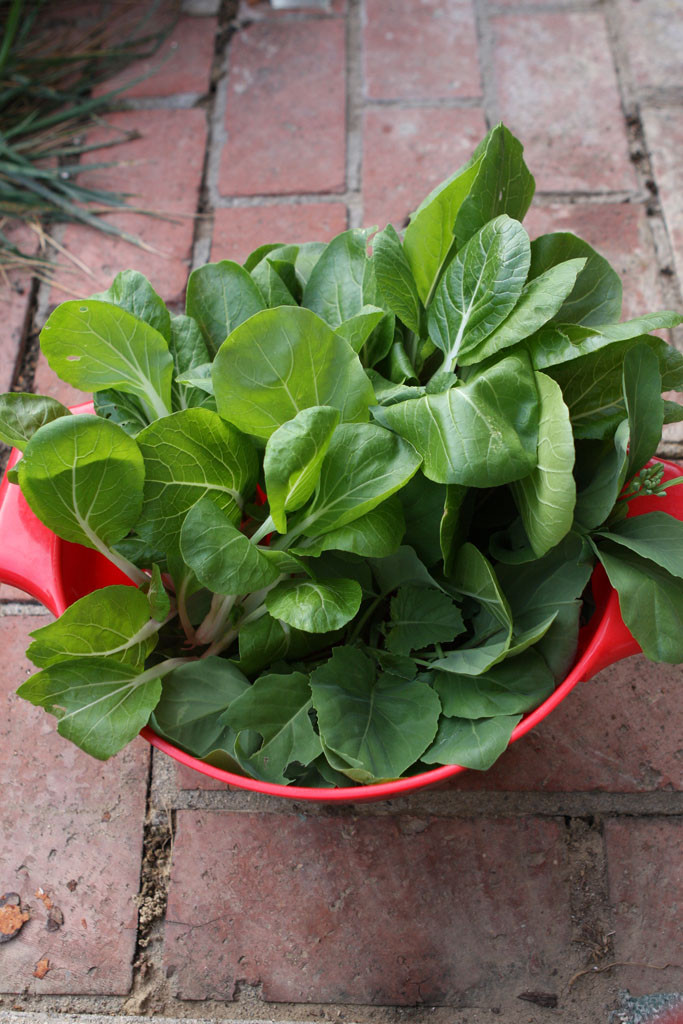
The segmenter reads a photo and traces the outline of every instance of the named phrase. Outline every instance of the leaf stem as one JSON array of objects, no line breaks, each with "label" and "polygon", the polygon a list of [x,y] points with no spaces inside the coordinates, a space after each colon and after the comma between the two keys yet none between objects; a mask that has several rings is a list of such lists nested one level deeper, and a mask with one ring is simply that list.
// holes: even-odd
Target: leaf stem
[{"label": "leaf stem", "polygon": [[250,538],[250,539],[253,544],[257,544],[270,533],[275,532],[275,525],[271,516],[268,516],[266,519]]},{"label": "leaf stem", "polygon": [[237,600],[237,595],[230,595],[214,594],[210,609],[206,616],[195,632],[195,641],[199,644],[211,643],[225,625]]}]

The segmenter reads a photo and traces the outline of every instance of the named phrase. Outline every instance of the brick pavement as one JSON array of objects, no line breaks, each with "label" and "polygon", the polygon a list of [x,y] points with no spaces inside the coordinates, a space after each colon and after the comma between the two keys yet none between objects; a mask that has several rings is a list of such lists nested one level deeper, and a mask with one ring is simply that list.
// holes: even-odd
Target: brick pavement
[{"label": "brick pavement", "polygon": [[[664,1020],[680,1007],[683,975],[682,781],[680,671],[634,659],[581,686],[540,728],[512,748],[487,775],[466,774],[445,788],[390,803],[330,809],[291,804],[226,788],[155,755],[140,741],[105,766],[91,763],[55,736],[54,721],[11,696],[27,670],[22,650],[40,610],[1,587],[3,662],[0,681],[7,702],[0,733],[0,892],[18,892],[32,913],[18,938],[0,946],[0,1024],[136,1020],[161,1013],[164,1019],[396,1022],[539,1024],[547,1019],[583,1024]],[[683,244],[680,168],[683,153],[682,0],[334,0],[324,12],[310,7],[274,12],[267,3],[188,1],[159,71],[129,91],[128,108],[106,120],[119,129],[137,129],[141,137],[119,147],[125,167],[100,173],[98,181],[135,193],[140,203],[176,214],[174,222],[117,214],[119,222],[145,239],[152,253],[71,225],[61,240],[88,264],[94,277],[62,272],[52,290],[15,279],[0,294],[5,330],[0,346],[4,388],[23,370],[20,356],[56,301],[100,289],[124,265],[144,270],[167,301],[179,307],[188,270],[209,258],[243,258],[262,241],[328,238],[347,227],[391,221],[399,228],[419,198],[467,157],[487,126],[503,117],[522,138],[540,190],[528,223],[530,231],[575,230],[605,252],[625,279],[625,315],[682,304]],[[35,388],[74,400],[39,361]],[[683,458],[683,436],[676,426],[667,434],[666,453]],[[63,923],[49,931],[46,899],[61,909]],[[41,959],[50,967],[42,978],[33,973]]]}]

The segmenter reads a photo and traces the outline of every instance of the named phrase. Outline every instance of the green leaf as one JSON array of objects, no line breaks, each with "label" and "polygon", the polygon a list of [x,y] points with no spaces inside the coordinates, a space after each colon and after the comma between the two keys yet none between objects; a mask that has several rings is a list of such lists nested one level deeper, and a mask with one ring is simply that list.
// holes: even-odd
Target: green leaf
[{"label": "green leaf", "polygon": [[280,659],[288,658],[290,662],[306,657],[316,651],[330,646],[339,639],[339,631],[312,634],[293,628],[286,623],[280,621],[265,613],[258,618],[241,626],[239,632],[239,668],[247,674],[252,675]]},{"label": "green leaf", "polygon": [[196,320],[204,337],[210,354],[214,355],[231,332],[251,316],[265,308],[264,300],[257,286],[247,271],[238,264],[231,261],[205,264],[191,273],[188,281],[186,297],[186,314]]},{"label": "green leaf", "polygon": [[521,222],[531,203],[535,189],[535,182],[523,159],[523,145],[500,123],[486,136],[483,157],[477,168],[476,176],[457,214],[453,231],[457,246],[464,244],[483,226],[498,215],[505,214]]},{"label": "green leaf", "polygon": [[62,380],[82,390],[93,392],[114,389],[133,395],[140,399],[153,418],[167,415],[171,408],[171,386],[173,361],[166,339],[156,330],[127,311],[111,304],[90,299],[62,303],[50,316],[40,335],[41,347],[51,368]]},{"label": "green leaf", "polygon": [[414,334],[420,334],[424,311],[410,265],[405,255],[399,236],[393,226],[390,224],[375,236],[372,243],[372,258],[376,282],[387,306]]},{"label": "green leaf", "polygon": [[530,353],[535,368],[541,370],[605,348],[617,342],[639,339],[641,335],[659,329],[671,329],[683,322],[683,318],[674,312],[664,311],[658,313],[654,313],[621,323],[595,325],[590,327],[564,323],[548,325],[526,340],[525,346]]},{"label": "green leaf", "polygon": [[374,400],[374,393],[358,359],[351,347],[310,310],[293,307],[281,307],[257,314],[231,334],[216,356],[213,374],[218,409],[221,415],[246,433],[266,438],[303,409],[324,405],[339,409],[342,421],[359,421],[368,419],[368,407]]},{"label": "green leaf", "polygon": [[0,440],[9,445],[23,451],[31,438],[45,424],[62,417],[70,415],[69,409],[53,398],[27,393],[11,392],[0,395]]},{"label": "green leaf", "polygon": [[270,614],[297,629],[312,633],[323,633],[340,628],[352,619],[358,611],[362,600],[362,589],[354,579],[330,579],[322,581],[306,579],[293,579],[281,582],[266,595],[265,603]]},{"label": "green leaf", "polygon": [[263,462],[265,485],[271,515],[276,528],[281,533],[285,533],[287,528],[286,512],[294,511],[302,507],[314,491],[319,478],[322,462],[331,442],[334,431],[339,421],[339,411],[329,406],[315,406],[301,411],[291,420],[279,427],[268,439]]},{"label": "green leaf", "polygon": [[626,341],[612,344],[608,347],[550,368],[549,373],[561,386],[565,402],[569,409],[575,438],[604,438],[611,435],[626,414],[622,375],[623,365],[627,352],[641,344],[649,347],[658,358],[663,390],[679,390],[683,385],[683,356],[661,339],[644,335]]},{"label": "green leaf", "polygon": [[209,497],[203,497],[191,508],[185,517],[180,536],[180,542],[182,557],[203,585],[214,593],[236,595],[257,590],[274,582],[279,577],[279,571],[263,551],[254,544],[231,522],[229,516]]},{"label": "green leaf", "polygon": [[459,352],[474,348],[490,335],[513,310],[521,294],[530,265],[530,244],[528,235],[519,223],[502,214],[481,228],[456,256],[446,271],[436,291],[428,316],[430,338],[445,354],[445,366],[452,370]]},{"label": "green leaf", "polygon": [[336,550],[346,551],[360,556],[381,558],[392,554],[398,549],[405,531],[405,525],[402,507],[398,496],[394,495],[352,522],[327,532],[321,536],[309,538],[299,542],[290,551],[298,555],[318,557],[323,551]]},{"label": "green leaf", "polygon": [[270,259],[266,257],[252,270],[251,275],[265,301],[265,307],[270,308],[285,305],[297,305],[296,300]]},{"label": "green leaf", "polygon": [[512,484],[512,491],[534,553],[539,558],[561,541],[571,528],[576,500],[576,488],[573,476],[575,457],[572,429],[567,408],[564,403],[560,386],[551,378],[539,372],[535,373],[540,402],[540,411],[537,466],[528,476]]},{"label": "green leaf", "polygon": [[414,548],[420,558],[427,567],[434,565],[441,558],[441,550],[439,540],[439,531],[447,492],[447,488],[429,481],[419,470],[397,494],[402,506],[405,519],[404,543]]},{"label": "green leaf", "polygon": [[32,510],[45,525],[60,537],[101,551],[125,537],[138,519],[142,503],[144,467],[137,444],[117,425],[90,415],[74,415],[53,420],[32,437],[19,464],[19,480],[22,491]]},{"label": "green leaf", "polygon": [[233,750],[236,733],[220,718],[232,703],[249,688],[249,681],[231,662],[221,658],[211,656],[200,660],[180,665],[164,678],[160,701],[154,711],[153,726],[164,737],[197,757],[203,757],[218,748]]},{"label": "green leaf", "polygon": [[[592,476],[578,491],[575,509],[575,519],[580,525],[589,530],[596,529],[605,521],[612,511],[626,480],[628,465],[628,420],[623,420],[615,432],[612,446],[608,445],[607,450],[601,453],[601,457],[595,466]],[[581,469],[581,459],[578,464]]]},{"label": "green leaf", "polygon": [[152,566],[152,574],[147,594],[148,605],[152,619],[162,623],[170,613],[171,607],[170,597],[165,588],[162,578],[160,569],[158,564],[154,563]]},{"label": "green leaf", "polygon": [[657,356],[647,345],[637,345],[627,352],[624,358],[622,377],[623,394],[629,422],[629,445],[627,478],[640,470],[656,452],[661,440],[664,415],[663,401],[661,397],[662,383]]},{"label": "green leaf", "polygon": [[445,392],[385,407],[374,407],[373,412],[376,419],[408,440],[424,459],[423,472],[431,481],[480,487],[497,486],[525,476],[535,468],[537,457],[539,403],[536,385],[528,358],[520,353],[508,356],[468,381]]},{"label": "green leaf", "polygon": [[168,309],[147,278],[137,271],[128,269],[117,274],[108,291],[91,296],[91,298],[116,305],[148,324],[157,331],[170,343],[171,337],[171,319]]},{"label": "green leaf", "polygon": [[460,547],[465,541],[470,517],[468,507],[465,503],[470,493],[468,488],[455,484],[446,486],[443,508],[438,530],[440,554],[443,560],[444,572],[449,578],[452,574],[454,561]]},{"label": "green leaf", "polygon": [[570,233],[553,233],[538,237],[531,243],[531,264],[528,279],[533,280],[551,268],[566,261],[579,258],[586,258],[586,264],[578,276],[574,288],[554,317],[555,322],[588,325],[609,323],[620,320],[622,296],[621,280],[605,258],[600,255],[585,241]]},{"label": "green leaf", "polygon": [[640,646],[644,654],[652,661],[679,664],[683,659],[683,582],[659,565],[627,548],[623,543],[615,544],[602,541],[597,548],[597,553],[619,598],[619,605],[624,622]]},{"label": "green leaf", "polygon": [[501,350],[533,335],[556,314],[573,288],[578,274],[585,264],[586,259],[574,259],[558,264],[525,285],[513,310],[499,326],[481,342],[473,347],[459,350],[458,361],[461,365],[470,365],[489,358]]},{"label": "green leaf", "polygon": [[291,526],[292,531],[314,537],[350,523],[370,511],[399,489],[414,475],[420,464],[420,458],[412,447],[400,438],[376,424],[342,424],[336,428],[323,462],[317,489],[313,501],[301,514],[302,518]]},{"label": "green leaf", "polygon": [[[242,765],[257,772],[257,777],[281,784],[287,784],[288,780],[284,775],[285,769],[293,760],[305,766],[321,754],[320,737],[315,733],[309,713],[311,706],[311,691],[308,677],[299,671],[284,675],[270,674],[261,677],[232,702],[222,720],[236,731],[251,730],[260,734],[263,742],[257,751],[247,758],[240,758]],[[239,753],[239,737],[236,751]]]},{"label": "green leaf", "polygon": [[509,716],[500,716],[492,718],[482,718],[475,720],[453,717],[441,717],[436,739],[420,760],[427,764],[457,765],[476,770],[486,770],[494,763],[507,747],[514,729],[521,719],[521,715]]},{"label": "green leaf", "polygon": [[26,652],[36,667],[45,668],[63,660],[85,657],[105,657],[142,668],[146,658],[156,646],[159,622],[150,620],[150,607],[146,596],[134,587],[116,585],[99,589],[75,602],[55,621],[32,632],[33,641]]},{"label": "green leaf", "polygon": [[408,586],[399,589],[391,601],[391,610],[390,629],[386,637],[386,646],[392,653],[405,655],[433,644],[450,642],[466,629],[460,611],[450,597],[439,590]]},{"label": "green leaf", "polygon": [[332,328],[338,328],[341,324],[360,313],[365,303],[363,284],[367,260],[366,248],[369,230],[351,229],[335,237],[326,247],[313,267],[303,292],[302,305],[315,313]]},{"label": "green leaf", "polygon": [[141,400],[133,395],[110,389],[97,392],[93,395],[93,403],[95,412],[99,417],[109,420],[123,429],[133,438],[154,419],[143,407]]},{"label": "green leaf", "polygon": [[335,334],[344,339],[358,355],[374,331],[386,315],[384,311],[372,305],[364,305],[359,313],[340,324],[335,330]]},{"label": "green leaf", "polygon": [[187,512],[201,498],[208,495],[233,522],[239,521],[245,496],[249,496],[255,487],[258,468],[257,457],[250,443],[215,413],[206,409],[197,408],[182,411],[152,424],[137,437],[145,465],[145,485],[142,515],[136,529],[147,539],[154,541],[164,551],[178,537]]},{"label": "green leaf", "polygon": [[439,701],[433,690],[424,682],[408,681],[386,673],[377,678],[374,663],[357,649],[341,647],[335,649],[330,660],[311,674],[311,687],[324,750],[333,752],[332,766],[356,781],[365,782],[398,777],[417,760],[435,736],[440,709]]},{"label": "green leaf", "polygon": [[408,584],[416,584],[423,587],[442,589],[439,584],[431,575],[412,547],[403,545],[391,556],[371,560],[370,564],[380,592],[383,596],[390,593],[400,586]]},{"label": "green leaf", "polygon": [[647,513],[631,517],[616,524],[606,531],[601,531],[597,536],[630,549],[643,558],[652,561],[674,576],[683,578],[683,522],[663,511]]},{"label": "green leaf", "polygon": [[209,353],[198,325],[191,317],[179,315],[171,319],[171,338],[169,344],[174,363],[174,378],[172,386],[173,406],[177,410],[208,404],[205,389],[184,384],[177,378],[190,378],[203,366],[209,362]]},{"label": "green leaf", "polygon": [[160,677],[174,667],[174,662],[169,661],[141,673],[137,667],[108,658],[94,657],[62,661],[34,675],[19,687],[17,694],[35,705],[43,707],[58,718],[58,732],[94,757],[104,761],[114,755],[133,739],[146,724],[159,699],[161,691]]},{"label": "green leaf", "polygon": [[555,685],[553,676],[543,658],[531,650],[491,668],[487,673],[476,677],[446,673],[435,673],[434,687],[441,701],[444,715],[464,719],[492,718],[501,715],[513,715],[526,712],[535,708],[553,692]]}]

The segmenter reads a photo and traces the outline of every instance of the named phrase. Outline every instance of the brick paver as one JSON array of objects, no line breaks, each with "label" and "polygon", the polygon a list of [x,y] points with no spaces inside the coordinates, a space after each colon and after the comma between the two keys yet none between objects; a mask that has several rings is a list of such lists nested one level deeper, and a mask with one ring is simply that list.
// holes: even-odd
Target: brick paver
[{"label": "brick paver", "polygon": [[616,0],[616,26],[627,55],[631,79],[637,94],[659,90],[674,89],[681,84],[681,51],[683,47],[683,20],[679,0],[648,0],[645,4],[638,0]]},{"label": "brick paver", "polygon": [[[56,719],[14,695],[15,689],[33,670],[23,655],[29,632],[50,620],[44,616],[1,617],[3,645],[0,691],[3,709],[0,721],[0,764],[4,792],[0,804],[0,895],[15,891],[30,908],[31,918],[16,938],[0,947],[0,992],[123,994],[130,989],[136,937],[136,912],[134,897],[138,890],[149,749],[140,739],[107,764],[98,763],[56,734]],[[64,923],[50,931],[48,900],[62,913]],[[33,975],[37,962],[48,959],[49,971],[41,980]]]},{"label": "brick paver", "polygon": [[527,161],[535,174],[539,190],[598,192],[634,188],[635,180],[628,154],[624,124],[604,19],[598,12],[562,12],[493,18],[495,77],[501,116],[510,129],[521,138],[527,149]]},{"label": "brick paver", "polygon": [[455,97],[476,97],[481,95],[474,12],[471,0],[455,0],[447,5],[437,0],[425,0],[419,5],[406,4],[403,0],[367,0],[365,11],[364,38],[364,63],[367,96],[372,99],[433,99]]},{"label": "brick paver", "polygon": [[225,127],[228,138],[222,152],[219,190],[224,195],[287,194],[299,192],[342,192],[345,186],[345,43],[343,22],[331,19],[315,19],[308,21],[263,21],[250,26],[236,36],[231,47]]},{"label": "brick paver", "polygon": [[426,195],[468,159],[487,129],[481,109],[401,109],[388,107],[366,111],[364,123],[362,189],[364,204],[364,226],[377,225],[381,228],[391,221],[399,231],[407,223],[407,219]]},{"label": "brick paver", "polygon": [[[612,821],[607,823],[605,832],[608,857],[610,895],[613,908],[615,932],[614,938],[615,958],[624,962],[620,980],[635,995],[660,990],[666,991],[680,990],[683,985],[683,963],[680,954],[683,944],[683,875],[680,870],[683,859],[683,823],[679,820],[654,820]],[[657,970],[670,965],[664,972]]]},{"label": "brick paver", "polygon": [[679,280],[683,280],[683,170],[681,166],[680,153],[683,146],[683,110],[647,108],[642,112],[648,146],[650,147],[653,167],[670,239]]},{"label": "brick paver", "polygon": [[347,228],[347,208],[340,202],[320,203],[281,204],[220,209],[215,212],[211,260],[231,259],[243,262],[252,250],[265,243],[279,241],[287,244],[312,240],[327,241]]},{"label": "brick paver", "polygon": [[[0,391],[8,391],[12,386],[18,354],[24,342],[25,333],[28,326],[32,288],[30,278],[15,269],[7,274],[4,282],[0,282],[0,316],[3,327],[0,336]],[[10,222],[1,228],[10,243],[19,247],[26,252],[35,252],[37,248],[35,234],[27,227],[19,222]]]},{"label": "brick paver", "polygon": [[[166,969],[180,998],[231,999],[240,978],[252,985],[262,982],[265,999],[280,1001],[398,1004],[458,1002],[484,990],[495,999],[505,985],[548,985],[560,957],[571,959],[569,904],[562,827],[553,821],[471,821],[399,816],[395,818],[311,818],[274,814],[181,812],[178,819],[166,928]],[[506,981],[496,986],[497,964],[505,963]]]}]

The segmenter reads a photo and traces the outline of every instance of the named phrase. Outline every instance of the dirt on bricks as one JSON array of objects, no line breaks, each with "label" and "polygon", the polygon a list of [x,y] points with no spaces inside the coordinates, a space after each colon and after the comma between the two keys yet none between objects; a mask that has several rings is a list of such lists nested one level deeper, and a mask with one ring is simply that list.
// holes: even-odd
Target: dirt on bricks
[{"label": "dirt on bricks", "polygon": [[[57,735],[55,720],[14,696],[31,669],[24,656],[29,632],[48,620],[28,596],[0,585],[3,713],[0,724],[0,1024],[89,1024],[162,1021],[344,1021],[359,1024],[631,1024],[683,1019],[683,840],[681,670],[633,658],[580,685],[541,726],[511,748],[488,774],[465,773],[445,787],[382,804],[330,807],[282,801],[232,789],[177,765],[139,739],[108,763],[93,762]],[[683,0],[341,0],[273,6],[265,0],[186,0],[160,59],[129,70],[144,75],[89,141],[136,132],[105,156],[121,163],[91,173],[85,183],[130,193],[132,205],[162,214],[115,213],[109,219],[144,240],[143,250],[75,224],[55,229],[55,238],[87,266],[87,272],[58,268],[52,287],[14,274],[0,285],[0,389],[38,390],[72,403],[81,396],[56,380],[37,350],[39,330],[56,303],[103,289],[123,267],[139,268],[175,310],[181,310],[187,274],[208,259],[244,259],[259,243],[330,238],[349,227],[393,224],[400,229],[422,196],[466,160],[486,129],[502,118],[522,140],[539,190],[527,223],[531,233],[573,230],[604,252],[625,279],[625,316],[683,305],[683,94],[680,77]],[[683,428],[669,425],[661,454],[683,460]],[[94,8],[63,1],[65,17],[92,17]]]}]

